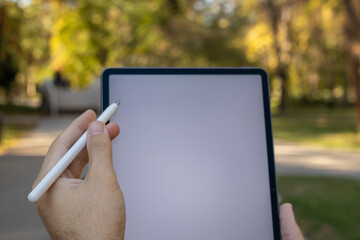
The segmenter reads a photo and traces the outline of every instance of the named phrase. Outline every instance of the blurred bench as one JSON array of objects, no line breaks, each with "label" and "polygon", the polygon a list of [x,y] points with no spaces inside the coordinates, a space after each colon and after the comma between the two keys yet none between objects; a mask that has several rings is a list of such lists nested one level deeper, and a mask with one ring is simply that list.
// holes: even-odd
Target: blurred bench
[{"label": "blurred bench", "polygon": [[43,85],[41,89],[42,96],[43,102],[43,106],[48,110],[51,115],[57,115],[61,111],[83,111],[90,108],[98,112],[100,111],[100,80],[95,80],[88,88],[79,90],[74,90],[67,88],[59,87],[55,86],[54,81],[50,80],[46,80]]}]

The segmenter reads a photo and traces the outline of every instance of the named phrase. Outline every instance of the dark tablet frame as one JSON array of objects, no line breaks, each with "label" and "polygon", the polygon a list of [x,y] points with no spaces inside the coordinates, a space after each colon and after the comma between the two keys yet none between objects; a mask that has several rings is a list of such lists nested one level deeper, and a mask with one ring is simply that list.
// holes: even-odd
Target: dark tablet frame
[{"label": "dark tablet frame", "polygon": [[101,105],[103,111],[109,104],[109,79],[110,75],[188,75],[260,75],[262,80],[262,84],[263,100],[267,147],[268,165],[271,200],[274,240],[281,240],[279,217],[276,182],[275,165],[271,119],[270,100],[270,95],[268,77],[266,71],[260,68],[108,68],[103,71],[101,78]]}]

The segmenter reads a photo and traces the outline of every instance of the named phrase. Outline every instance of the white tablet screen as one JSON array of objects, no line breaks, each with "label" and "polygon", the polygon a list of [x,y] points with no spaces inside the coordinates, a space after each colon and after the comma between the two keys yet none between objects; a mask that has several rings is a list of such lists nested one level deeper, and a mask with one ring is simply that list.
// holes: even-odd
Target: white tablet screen
[{"label": "white tablet screen", "polygon": [[109,75],[109,103],[120,100],[119,109],[111,119],[120,125],[121,133],[113,142],[114,165],[125,199],[127,220],[126,225],[125,239],[130,240],[208,240],[231,239],[258,240],[273,239],[273,227],[270,194],[268,164],[262,83],[260,75],[136,75]]}]

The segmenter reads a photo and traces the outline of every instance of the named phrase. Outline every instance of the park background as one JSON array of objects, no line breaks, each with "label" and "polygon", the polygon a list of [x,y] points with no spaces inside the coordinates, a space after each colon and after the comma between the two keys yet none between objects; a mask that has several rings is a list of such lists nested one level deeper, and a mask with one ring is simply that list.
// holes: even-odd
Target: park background
[{"label": "park background", "polygon": [[[1,138],[0,150],[3,155],[36,126],[38,121],[48,116],[39,90],[45,81],[53,78],[54,72],[61,71],[74,91],[85,89],[98,80],[103,69],[109,67],[236,67],[247,66],[264,68],[269,74],[274,137],[276,142],[303,146],[311,146],[326,152],[360,153],[360,2],[356,0],[173,0],[132,1],[114,0],[18,0],[0,0],[0,84]],[[297,174],[283,172],[278,178],[279,195],[282,201],[293,203],[298,222],[308,239],[360,239],[358,224],[360,220],[360,174]],[[345,160],[339,155],[338,164]],[[13,120],[21,118],[25,121]]]}]

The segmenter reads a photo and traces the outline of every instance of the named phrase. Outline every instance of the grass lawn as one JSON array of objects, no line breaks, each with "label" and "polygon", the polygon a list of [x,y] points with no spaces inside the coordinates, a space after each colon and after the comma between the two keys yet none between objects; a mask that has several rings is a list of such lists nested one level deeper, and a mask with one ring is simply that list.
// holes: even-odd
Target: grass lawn
[{"label": "grass lawn", "polygon": [[[1,128],[2,128],[0,146],[0,154],[2,154],[6,149],[15,145],[19,138],[25,134],[35,126],[34,122],[23,121],[27,123],[13,123],[9,121],[3,121]],[[26,116],[37,115],[42,114],[40,107],[34,107],[17,105],[9,104],[0,104],[0,113],[3,119],[4,115],[11,115],[15,115],[20,114],[19,118],[26,118]]]},{"label": "grass lawn", "polygon": [[324,240],[356,240],[360,239],[360,230],[359,226],[360,220],[360,180],[354,180],[338,178],[314,177],[303,177],[283,176],[278,178],[278,192],[283,202],[289,202],[293,204],[295,215],[300,227],[309,239]]},{"label": "grass lawn", "polygon": [[355,125],[356,117],[356,113],[354,108],[340,108],[330,109],[323,107],[316,107],[312,108],[304,108],[290,109],[284,114],[273,114],[273,128],[274,138],[276,139],[299,143],[316,146],[338,149],[344,149],[360,151],[360,133],[357,133]]},{"label": "grass lawn", "polygon": [[4,152],[6,149],[15,145],[17,140],[31,129],[35,126],[34,125],[26,124],[4,124],[2,127],[2,133],[0,145],[0,154]]},{"label": "grass lawn", "polygon": [[41,108],[39,107],[34,107],[17,105],[9,104],[0,104],[0,112],[4,113],[13,114],[18,114],[16,113],[24,114],[28,114],[41,113]]}]

